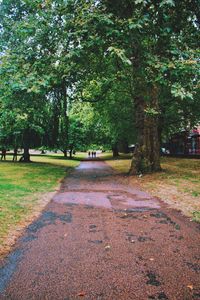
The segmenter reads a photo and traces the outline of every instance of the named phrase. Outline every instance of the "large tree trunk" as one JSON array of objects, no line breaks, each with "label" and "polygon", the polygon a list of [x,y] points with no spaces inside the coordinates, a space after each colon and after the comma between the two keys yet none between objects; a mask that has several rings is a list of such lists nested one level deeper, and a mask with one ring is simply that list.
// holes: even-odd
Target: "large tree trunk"
[{"label": "large tree trunk", "polygon": [[135,175],[141,173],[143,168],[142,164],[143,162],[143,152],[144,132],[144,122],[145,106],[145,102],[142,96],[139,96],[135,97],[134,106],[135,104],[135,125],[137,133],[137,142],[135,147],[134,154],[132,159],[131,166],[129,172],[130,175]]},{"label": "large tree trunk", "polygon": [[54,99],[52,111],[53,116],[52,117],[52,121],[50,125],[51,127],[51,134],[50,145],[53,147],[59,148],[58,140],[59,138],[59,122],[61,111],[61,99],[59,91],[55,89],[54,94]]},{"label": "large tree trunk", "polygon": [[160,161],[160,144],[158,132],[158,109],[159,111],[158,102],[158,90],[156,86],[153,86],[151,90],[150,97],[150,104],[147,108],[145,101],[142,97],[137,97],[135,100],[136,122],[137,136],[137,142],[129,173],[132,174],[146,173],[159,171],[161,170]]},{"label": "large tree trunk", "polygon": [[145,158],[147,163],[146,168],[147,166],[147,172],[154,172],[159,171],[161,170],[160,161],[160,142],[158,130],[159,126],[159,114],[158,93],[158,89],[156,85],[152,86],[151,91],[150,97],[151,97],[150,107],[153,111],[145,114],[144,131],[144,142],[146,154],[145,152]]},{"label": "large tree trunk", "polygon": [[113,145],[112,148],[113,156],[114,158],[119,156],[118,147],[117,143]]}]

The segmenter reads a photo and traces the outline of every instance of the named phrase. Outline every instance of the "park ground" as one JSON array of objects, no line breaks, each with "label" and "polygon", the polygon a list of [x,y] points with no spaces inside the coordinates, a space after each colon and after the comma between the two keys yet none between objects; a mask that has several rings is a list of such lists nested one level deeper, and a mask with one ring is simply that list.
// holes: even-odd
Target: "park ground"
[{"label": "park ground", "polygon": [[[10,248],[21,234],[24,228],[34,220],[58,190],[63,178],[67,176],[73,168],[79,165],[80,160],[87,155],[83,153],[77,155],[75,160],[64,159],[61,155],[57,154],[51,155],[38,155],[32,156],[33,163],[27,164],[13,163],[11,155],[7,157],[8,161],[4,162],[0,162],[0,258],[9,252]],[[171,207],[180,210],[184,215],[188,216],[190,221],[195,221],[200,222],[200,160],[194,159],[171,158],[167,157],[162,158],[162,165],[163,171],[158,173],[149,175],[132,177],[127,176],[131,160],[129,155],[122,155],[117,159],[113,159],[110,153],[101,154],[101,158],[105,160],[117,173],[121,181],[130,186],[137,186],[142,190],[149,192],[152,195],[160,198]]]},{"label": "park ground", "polygon": [[12,155],[7,155],[6,161],[0,162],[0,257],[5,255],[10,250],[10,246],[14,244],[17,238],[21,235],[23,228],[32,222],[40,213],[45,206],[50,200],[58,189],[63,179],[72,169],[78,165],[82,156],[78,156],[76,160],[65,160],[62,155],[53,154],[55,155],[34,155],[31,157],[32,163],[25,164],[25,163],[12,162]]},{"label": "park ground", "polygon": [[181,211],[185,215],[189,217],[195,221],[200,222],[200,159],[173,158],[171,157],[162,157],[161,160],[162,172],[152,174],[136,176],[126,176],[130,167],[131,161],[128,154],[128,160],[125,154],[119,159],[114,160],[109,156],[104,156],[108,159],[107,163],[119,173],[117,174],[124,174],[123,181],[129,185],[138,186],[143,190],[148,191],[150,194],[160,198],[165,202],[169,204],[171,207]]},{"label": "park ground", "polygon": [[71,169],[66,178],[62,182],[59,190],[52,197],[39,216],[26,228],[21,236],[17,241],[11,252],[4,260],[0,260],[0,300],[12,299],[29,300],[41,299],[56,300],[119,300],[187,300],[200,299],[200,283],[199,279],[200,269],[200,258],[199,254],[200,244],[199,234],[200,230],[199,224],[190,220],[164,202],[141,189],[139,184],[128,183],[126,175],[119,174],[119,160],[114,170],[103,161],[82,161],[76,169]]}]

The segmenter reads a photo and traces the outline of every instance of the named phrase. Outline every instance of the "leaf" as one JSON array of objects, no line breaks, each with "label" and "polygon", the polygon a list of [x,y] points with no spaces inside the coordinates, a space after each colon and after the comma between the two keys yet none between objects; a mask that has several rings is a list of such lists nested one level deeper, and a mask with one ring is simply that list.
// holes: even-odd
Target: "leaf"
[{"label": "leaf", "polygon": [[108,51],[112,54],[113,54],[117,56],[121,59],[121,61],[128,65],[132,65],[132,62],[127,58],[125,54],[125,50],[114,47],[113,48],[112,46],[108,48]]},{"label": "leaf", "polygon": [[83,297],[87,294],[83,291],[79,293],[78,292],[77,296],[82,297]]},{"label": "leaf", "polygon": [[183,100],[185,98],[193,99],[193,94],[189,91],[185,91],[187,90],[178,83],[176,83],[172,85],[171,90],[172,95],[176,97],[180,97]]},{"label": "leaf", "polygon": [[105,248],[107,250],[108,250],[112,247],[110,245],[106,245]]},{"label": "leaf", "polygon": [[146,5],[147,3],[147,1],[143,0],[135,0],[135,4],[141,4]]},{"label": "leaf", "polygon": [[160,7],[162,7],[166,5],[173,7],[175,6],[175,2],[172,0],[164,0],[160,3]]},{"label": "leaf", "polygon": [[187,285],[187,287],[191,290],[193,290],[193,285],[189,284],[191,285]]},{"label": "leaf", "polygon": [[145,113],[150,116],[155,116],[160,114],[161,113],[153,108],[149,107],[148,106],[145,110]]},{"label": "leaf", "polygon": [[129,24],[129,28],[132,29],[141,29],[142,27],[142,25],[138,23],[134,23],[132,22],[130,23]]}]

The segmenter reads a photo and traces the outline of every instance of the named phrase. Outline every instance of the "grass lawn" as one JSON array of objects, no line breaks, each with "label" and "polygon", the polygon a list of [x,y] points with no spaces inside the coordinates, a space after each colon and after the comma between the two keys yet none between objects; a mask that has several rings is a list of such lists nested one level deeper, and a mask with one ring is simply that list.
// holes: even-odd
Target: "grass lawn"
[{"label": "grass lawn", "polygon": [[[195,220],[200,222],[200,160],[198,159],[172,158],[166,157],[161,158],[161,163],[163,171],[158,173],[145,175],[140,178],[136,176],[128,177],[125,179],[128,184],[138,185],[143,189],[149,192],[153,195],[160,197],[163,201],[167,202],[170,206],[174,208],[179,209],[186,215],[191,217]],[[114,168],[117,172],[122,173],[127,173],[130,167],[131,159],[124,156],[118,159],[112,160],[107,153],[107,163]]]},{"label": "grass lawn", "polygon": [[11,162],[12,156],[7,155],[7,162],[0,161],[0,253],[12,244],[12,240],[15,235],[12,231],[23,227],[26,223],[31,221],[31,216],[37,215],[49,200],[51,194],[47,197],[47,193],[51,193],[55,191],[62,179],[66,176],[68,171],[79,164],[79,160],[66,160],[60,155],[55,155],[31,156],[32,163],[15,163]]}]

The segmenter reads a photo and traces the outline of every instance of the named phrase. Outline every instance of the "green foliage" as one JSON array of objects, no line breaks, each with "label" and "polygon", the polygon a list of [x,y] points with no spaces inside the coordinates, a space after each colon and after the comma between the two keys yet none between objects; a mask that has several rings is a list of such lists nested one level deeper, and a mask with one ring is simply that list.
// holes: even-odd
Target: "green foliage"
[{"label": "green foliage", "polygon": [[[198,108],[199,86],[199,48],[198,43],[199,31],[198,16],[196,12],[197,1],[182,1],[164,0],[157,2],[135,0],[127,1],[123,0],[57,1],[53,0],[21,1],[17,2],[2,0],[0,4],[1,15],[0,46],[1,59],[0,72],[0,136],[3,142],[14,144],[28,142],[25,136],[30,135],[29,145],[55,147],[64,151],[73,145],[79,148],[84,148],[93,143],[106,146],[124,142],[132,143],[136,141],[136,135],[138,130],[136,104],[138,98],[145,100],[144,115],[157,116],[164,136],[177,129],[199,123],[200,113]],[[152,90],[155,85],[158,91],[157,98],[152,95]],[[155,98],[158,103],[155,107]]]},{"label": "green foliage", "polygon": [[116,55],[123,63],[128,65],[131,66],[132,64],[130,60],[126,57],[125,50],[121,49],[120,49],[112,46],[108,48],[108,50],[112,55]]},{"label": "green foliage", "polygon": [[200,211],[194,211],[193,214],[193,221],[199,222],[200,224]]},{"label": "green foliage", "polygon": [[161,113],[153,108],[149,107],[148,106],[145,110],[145,113],[148,115],[154,117],[152,116],[156,116],[160,114]]}]

